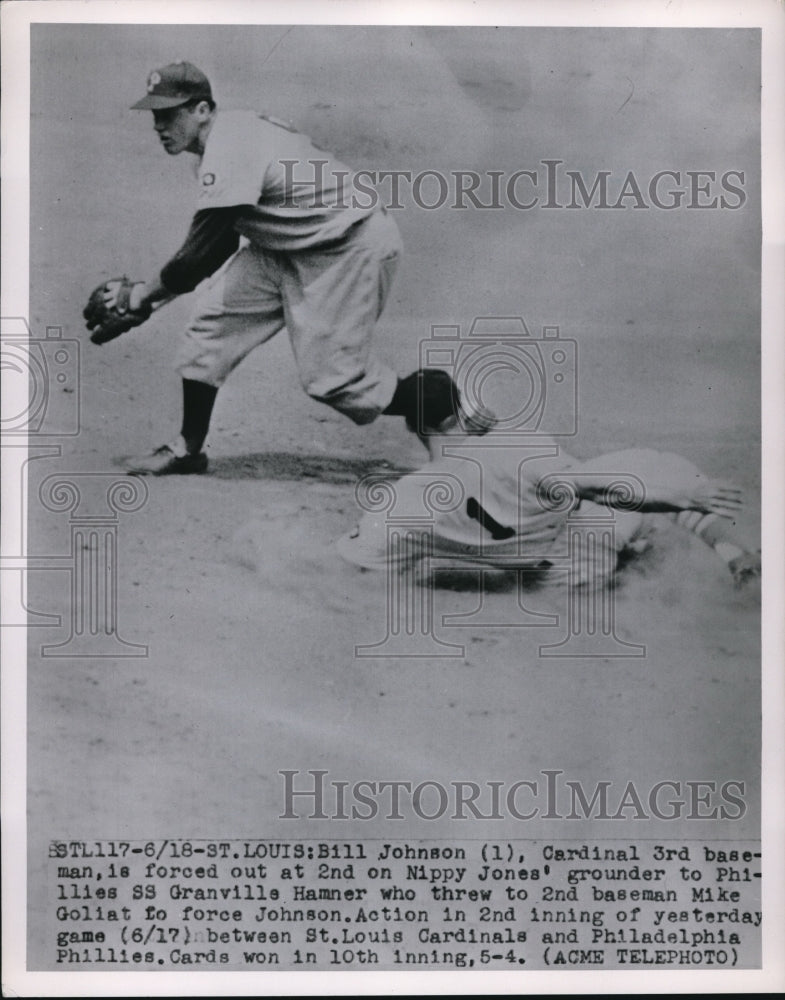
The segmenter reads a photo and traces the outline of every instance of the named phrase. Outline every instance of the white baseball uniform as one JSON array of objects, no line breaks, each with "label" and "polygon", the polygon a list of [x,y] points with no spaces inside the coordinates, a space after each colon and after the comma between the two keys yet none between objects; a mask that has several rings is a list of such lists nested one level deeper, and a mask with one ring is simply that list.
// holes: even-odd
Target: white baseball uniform
[{"label": "white baseball uniform", "polygon": [[[612,480],[634,475],[652,497],[660,495],[663,489],[691,491],[707,479],[692,463],[678,455],[638,449],[610,453],[588,461],[579,461],[566,454],[552,437],[533,436],[530,445],[511,444],[505,435],[492,431],[484,437],[459,438],[445,446],[445,456],[389,485],[393,499],[381,511],[366,511],[355,530],[338,541],[337,550],[345,560],[367,569],[380,569],[393,563],[402,568],[429,555],[438,564],[493,566],[505,568],[547,568],[549,564],[565,562],[568,519],[579,507],[581,518],[609,519],[609,507],[583,499],[566,504],[557,486],[561,473],[565,482],[578,481],[583,473]],[[612,511],[613,532],[603,536],[600,543],[612,549],[599,558],[595,551],[592,564],[572,561],[573,583],[596,582],[598,564],[613,572],[618,552],[637,538],[644,526],[644,516],[637,509]]]},{"label": "white baseball uniform", "polygon": [[218,386],[252,349],[287,327],[301,382],[306,392],[362,424],[371,421],[390,403],[397,381],[396,374],[372,356],[370,340],[386,301],[402,247],[395,221],[371,199],[353,198],[350,170],[313,145],[308,138],[252,111],[219,111],[212,124],[198,168],[199,188],[196,210],[244,206],[234,228],[246,239],[236,253],[202,286],[197,306],[181,347],[178,368],[183,378]]}]

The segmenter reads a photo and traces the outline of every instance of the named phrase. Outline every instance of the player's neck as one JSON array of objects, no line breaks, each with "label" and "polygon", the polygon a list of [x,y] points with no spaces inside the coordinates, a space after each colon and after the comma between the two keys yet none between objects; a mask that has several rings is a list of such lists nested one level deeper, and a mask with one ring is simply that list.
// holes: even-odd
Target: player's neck
[{"label": "player's neck", "polygon": [[431,433],[426,437],[421,439],[427,450],[431,461],[435,461],[439,459],[443,456],[445,447],[456,444],[467,436],[465,430],[459,426],[455,426],[443,432]]},{"label": "player's neck", "polygon": [[206,145],[207,138],[209,134],[215,119],[216,112],[213,112],[209,119],[202,125],[192,147],[189,147],[188,151],[199,157],[203,156]]}]

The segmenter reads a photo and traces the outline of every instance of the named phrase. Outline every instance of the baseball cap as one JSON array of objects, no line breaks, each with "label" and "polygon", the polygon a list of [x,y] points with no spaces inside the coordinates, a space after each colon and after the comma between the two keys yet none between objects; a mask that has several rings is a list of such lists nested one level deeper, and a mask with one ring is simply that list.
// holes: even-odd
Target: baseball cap
[{"label": "baseball cap", "polygon": [[393,399],[386,412],[390,414],[404,416],[409,430],[416,433],[428,429],[434,429],[450,415],[455,415],[459,406],[459,391],[449,374],[445,371],[437,369],[418,369],[406,377],[399,379]]},{"label": "baseball cap", "polygon": [[405,416],[409,431],[424,434],[436,431],[448,417],[457,418],[465,432],[472,434],[483,434],[494,427],[498,421],[495,415],[480,404],[473,405],[464,399],[452,377],[445,370],[421,368],[399,381],[393,402],[386,412]]},{"label": "baseball cap", "polygon": [[130,108],[156,110],[177,107],[195,99],[212,99],[211,87],[208,78],[194,65],[185,61],[177,61],[150,73],[147,82],[147,95]]}]

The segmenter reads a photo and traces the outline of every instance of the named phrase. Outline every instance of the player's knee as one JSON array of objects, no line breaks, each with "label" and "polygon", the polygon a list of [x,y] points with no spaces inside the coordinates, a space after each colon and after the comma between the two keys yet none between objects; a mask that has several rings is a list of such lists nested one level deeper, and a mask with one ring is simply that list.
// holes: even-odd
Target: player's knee
[{"label": "player's knee", "polygon": [[661,478],[674,483],[680,483],[686,487],[695,485],[698,480],[705,479],[706,475],[690,460],[679,454],[670,452],[654,452],[656,457],[652,463],[653,472]]},{"label": "player's knee", "polygon": [[652,449],[643,449],[629,452],[631,454],[640,456],[640,464],[644,467],[648,466],[654,471],[683,472],[698,471],[696,466],[688,459],[677,453]]},{"label": "player's knee", "polygon": [[586,552],[573,553],[573,566],[568,582],[572,587],[589,588],[602,588],[608,586],[612,583],[618,564],[618,554],[615,547],[608,542],[605,542],[590,554]]},{"label": "player's knee", "polygon": [[379,415],[380,409],[375,401],[368,401],[358,385],[365,377],[365,372],[361,370],[347,378],[345,374],[340,376],[331,376],[323,373],[313,378],[301,375],[301,383],[306,392],[312,399],[329,406],[348,417],[357,424],[369,424]]},{"label": "player's knee", "polygon": [[637,476],[645,484],[650,482],[690,483],[704,474],[691,461],[679,454],[651,449],[640,449],[636,448],[605,454],[584,463],[581,468],[592,471],[601,471],[608,474],[612,472]]},{"label": "player's knee", "polygon": [[311,398],[328,405],[333,405],[351,391],[352,385],[363,379],[365,372],[361,369],[349,373],[343,372],[339,373],[322,371],[318,372],[300,371],[301,386]]},{"label": "player's knee", "polygon": [[638,511],[628,511],[618,510],[613,512],[614,524],[614,544],[617,551],[624,547],[634,540],[640,533],[644,524],[643,515]]}]

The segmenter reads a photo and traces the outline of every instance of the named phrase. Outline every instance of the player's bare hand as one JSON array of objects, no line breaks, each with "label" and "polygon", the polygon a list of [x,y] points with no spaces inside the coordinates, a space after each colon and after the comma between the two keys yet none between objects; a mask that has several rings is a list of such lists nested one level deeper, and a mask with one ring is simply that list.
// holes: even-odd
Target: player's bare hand
[{"label": "player's bare hand", "polygon": [[104,304],[108,310],[115,310],[120,313],[128,312],[136,312],[140,309],[146,293],[146,282],[136,282],[130,287],[121,280],[112,280],[106,283],[104,295]]},{"label": "player's bare hand", "polygon": [[715,481],[706,481],[696,488],[686,505],[688,508],[700,510],[707,513],[711,513],[728,518],[734,518],[743,506],[743,496],[740,488],[732,484]]}]

